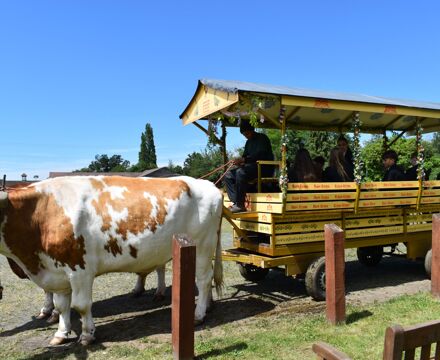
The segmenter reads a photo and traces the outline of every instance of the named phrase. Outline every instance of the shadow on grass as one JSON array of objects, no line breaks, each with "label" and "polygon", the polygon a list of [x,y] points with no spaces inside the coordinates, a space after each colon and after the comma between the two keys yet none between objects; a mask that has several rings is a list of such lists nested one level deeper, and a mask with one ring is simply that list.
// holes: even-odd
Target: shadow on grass
[{"label": "shadow on grass", "polygon": [[248,344],[242,342],[232,345],[228,346],[222,349],[217,349],[206,352],[195,357],[196,360],[208,359],[214,356],[225,355],[232,352],[239,351],[243,350],[248,348]]},{"label": "shadow on grass", "polygon": [[[56,347],[50,347],[44,348],[42,353],[31,355],[27,359],[39,360],[46,359],[62,359],[74,355],[76,359],[82,359],[93,358],[93,353],[107,349],[102,343],[110,342],[113,344],[136,340],[154,335],[164,334],[169,336],[171,345],[171,309],[168,305],[164,307],[130,315],[124,314],[117,318],[104,319],[96,323],[95,344],[85,347],[77,343],[75,338],[69,343]],[[217,301],[215,306],[207,316],[206,321],[194,330],[198,331],[230,322],[254,316],[258,314],[272,310],[275,305],[270,302],[251,297],[250,298],[230,299],[226,301]],[[124,306],[128,300],[118,297],[119,301],[112,299],[101,301],[94,304],[94,310],[102,315],[108,313],[107,309],[110,305]],[[78,318],[71,323],[77,335],[80,331],[80,322]],[[226,348],[218,351],[226,353],[235,349]],[[204,353],[202,358],[207,358]]]},{"label": "shadow on grass", "polygon": [[363,311],[355,312],[348,315],[346,319],[346,324],[348,325],[365,318],[369,317],[373,315],[374,314],[367,310],[365,310]]}]

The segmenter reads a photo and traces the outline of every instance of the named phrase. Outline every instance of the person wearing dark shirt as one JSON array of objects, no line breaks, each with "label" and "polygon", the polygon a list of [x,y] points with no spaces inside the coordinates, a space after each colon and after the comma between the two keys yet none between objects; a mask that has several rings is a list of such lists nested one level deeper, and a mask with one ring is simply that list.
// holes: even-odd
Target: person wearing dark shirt
[{"label": "person wearing dark shirt", "polygon": [[398,159],[397,153],[393,150],[386,150],[382,157],[385,173],[382,181],[400,181],[405,180],[405,176],[403,171],[401,167],[396,164]]},{"label": "person wearing dark shirt", "polygon": [[318,181],[322,181],[323,177],[323,170],[325,162],[325,158],[322,156],[317,156],[313,159],[314,167],[315,165],[315,170],[318,180]]},{"label": "person wearing dark shirt", "polygon": [[[411,156],[411,157],[410,161],[412,166],[406,171],[405,175],[405,179],[410,181],[414,181],[418,180],[418,173],[417,156],[418,156],[417,152],[414,152]],[[430,169],[426,169],[424,179],[429,179],[430,172],[431,170]]]},{"label": "person wearing dark shirt", "polygon": [[[237,212],[246,211],[245,206],[245,199],[248,182],[256,179],[258,175],[257,164],[258,160],[274,160],[271,144],[269,139],[264,133],[257,133],[252,125],[246,121],[242,121],[240,125],[240,132],[247,139],[242,157],[235,159],[234,162],[235,167],[226,174],[224,181],[229,198],[234,203],[230,208],[230,212]],[[273,166],[262,166],[262,176],[267,177],[273,175]]]},{"label": "person wearing dark shirt", "polygon": [[343,156],[344,162],[344,167],[345,171],[349,177],[349,178],[354,179],[354,166],[353,155],[351,150],[348,145],[348,140],[342,135],[338,138],[337,143],[337,145],[339,149]]},{"label": "person wearing dark shirt", "polygon": [[319,181],[316,171],[315,165],[307,149],[302,148],[297,151],[294,161],[293,167],[290,167],[288,171],[288,177],[290,182],[315,182]]},{"label": "person wearing dark shirt", "polygon": [[343,154],[338,147],[331,149],[329,161],[329,166],[324,170],[323,177],[323,181],[328,182],[349,182],[353,180],[347,173],[344,167],[344,159]]}]

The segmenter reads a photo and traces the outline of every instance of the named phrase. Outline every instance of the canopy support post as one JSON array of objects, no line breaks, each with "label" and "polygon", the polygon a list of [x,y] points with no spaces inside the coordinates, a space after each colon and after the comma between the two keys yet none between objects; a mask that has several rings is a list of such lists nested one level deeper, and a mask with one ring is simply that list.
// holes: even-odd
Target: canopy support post
[{"label": "canopy support post", "polygon": [[281,124],[281,164],[279,184],[282,192],[282,209],[283,215],[285,212],[287,195],[288,183],[287,155],[287,143],[286,126],[285,105],[281,105],[280,110],[279,117],[279,121]]},{"label": "canopy support post", "polygon": [[416,136],[417,158],[417,175],[419,186],[417,201],[416,210],[419,210],[423,191],[423,184],[425,179],[424,164],[424,150],[422,142],[422,135],[423,129],[421,125],[420,117],[417,117],[416,126]]}]

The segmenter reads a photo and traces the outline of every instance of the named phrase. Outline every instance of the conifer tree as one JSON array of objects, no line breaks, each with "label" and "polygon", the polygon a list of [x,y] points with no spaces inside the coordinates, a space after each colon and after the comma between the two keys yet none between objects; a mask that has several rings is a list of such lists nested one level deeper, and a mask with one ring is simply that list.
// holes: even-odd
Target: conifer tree
[{"label": "conifer tree", "polygon": [[145,132],[142,133],[141,138],[141,142],[139,156],[138,167],[139,171],[143,171],[149,169],[157,168],[157,161],[155,148],[154,141],[153,130],[150,124],[146,123]]}]

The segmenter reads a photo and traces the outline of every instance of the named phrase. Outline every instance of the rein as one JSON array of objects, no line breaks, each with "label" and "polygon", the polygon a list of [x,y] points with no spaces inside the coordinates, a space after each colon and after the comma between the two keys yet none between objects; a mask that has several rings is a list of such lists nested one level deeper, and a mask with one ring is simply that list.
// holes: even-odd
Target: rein
[{"label": "rein", "polygon": [[222,165],[210,172],[198,178],[201,179],[205,178],[209,176],[226,167],[228,167],[227,168],[220,178],[213,184],[217,185],[219,183],[229,170],[234,164],[234,160],[230,160],[225,164]]}]

